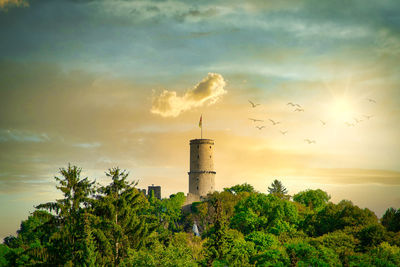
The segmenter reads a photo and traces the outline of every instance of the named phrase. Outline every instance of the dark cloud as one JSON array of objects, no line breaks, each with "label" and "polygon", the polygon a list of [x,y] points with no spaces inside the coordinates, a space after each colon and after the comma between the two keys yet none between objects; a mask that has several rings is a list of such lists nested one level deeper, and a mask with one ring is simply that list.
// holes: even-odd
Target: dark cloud
[{"label": "dark cloud", "polygon": [[184,12],[179,12],[174,16],[177,21],[179,22],[183,22],[187,20],[194,19],[205,19],[218,15],[218,12],[216,8],[210,8],[202,9],[196,8],[192,8]]}]

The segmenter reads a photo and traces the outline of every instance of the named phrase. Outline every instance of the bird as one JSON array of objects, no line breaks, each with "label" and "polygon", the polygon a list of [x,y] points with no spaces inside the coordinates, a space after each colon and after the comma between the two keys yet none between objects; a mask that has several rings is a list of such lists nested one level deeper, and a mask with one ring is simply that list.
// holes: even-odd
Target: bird
[{"label": "bird", "polygon": [[373,117],[373,115],[363,115],[365,118],[369,120],[369,119]]},{"label": "bird", "polygon": [[377,102],[373,99],[369,98],[367,100],[372,103],[376,103]]},{"label": "bird", "polygon": [[364,120],[362,120],[355,118],[354,117],[354,121],[357,123],[359,123],[363,121]]},{"label": "bird", "polygon": [[293,106],[293,107],[297,105],[291,102],[288,103],[286,104],[292,106]]},{"label": "bird", "polygon": [[298,112],[304,112],[304,109],[300,108],[297,108],[293,111]]},{"label": "bird", "polygon": [[251,118],[248,119],[251,120],[254,122],[264,122],[264,120],[255,119]]},{"label": "bird", "polygon": [[271,119],[269,119],[272,123],[274,125],[281,123],[279,121],[275,121]]},{"label": "bird", "polygon": [[354,127],[356,125],[353,123],[345,122],[346,125],[350,127]]},{"label": "bird", "polygon": [[317,142],[315,140],[305,139],[303,140],[308,143],[309,144],[315,143],[314,144]]},{"label": "bird", "polygon": [[323,126],[327,125],[326,124],[326,122],[322,120],[319,121],[322,123]]},{"label": "bird", "polygon": [[298,108],[302,108],[301,105],[297,104],[295,104]]},{"label": "bird", "polygon": [[254,108],[257,106],[261,104],[256,104],[249,100],[248,100],[252,107],[253,108]]},{"label": "bird", "polygon": [[264,126],[256,126],[257,129],[261,130],[266,127]]},{"label": "bird", "polygon": [[289,131],[280,131],[281,134],[284,135]]}]

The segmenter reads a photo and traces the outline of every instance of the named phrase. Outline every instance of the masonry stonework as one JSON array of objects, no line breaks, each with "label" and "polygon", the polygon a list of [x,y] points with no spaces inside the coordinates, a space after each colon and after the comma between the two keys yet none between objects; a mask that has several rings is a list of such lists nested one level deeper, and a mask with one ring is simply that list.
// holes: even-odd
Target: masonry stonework
[{"label": "masonry stonework", "polygon": [[210,139],[194,139],[190,141],[190,161],[189,182],[189,194],[194,195],[199,197],[205,197],[207,194],[215,191],[215,177],[214,162],[213,164],[214,156],[213,152],[214,148],[214,140]]}]

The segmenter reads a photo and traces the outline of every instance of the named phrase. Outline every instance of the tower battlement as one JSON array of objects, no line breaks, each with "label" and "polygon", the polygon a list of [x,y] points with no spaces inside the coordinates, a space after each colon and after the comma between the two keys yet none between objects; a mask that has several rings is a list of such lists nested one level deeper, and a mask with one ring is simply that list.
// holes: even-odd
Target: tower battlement
[{"label": "tower battlement", "polygon": [[214,140],[210,139],[192,139],[191,141],[190,139],[190,144],[210,144],[214,145]]}]

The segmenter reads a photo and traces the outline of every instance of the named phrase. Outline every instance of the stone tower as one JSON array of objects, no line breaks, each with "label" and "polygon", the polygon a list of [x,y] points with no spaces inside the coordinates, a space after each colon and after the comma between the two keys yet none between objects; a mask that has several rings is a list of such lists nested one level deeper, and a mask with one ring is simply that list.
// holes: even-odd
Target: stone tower
[{"label": "stone tower", "polygon": [[213,192],[215,189],[215,179],[214,162],[213,164],[214,157],[213,152],[214,144],[214,140],[210,139],[194,139],[190,141],[190,163],[189,182],[189,191],[188,198],[194,201],[199,201],[201,197],[205,197],[209,193]]}]

